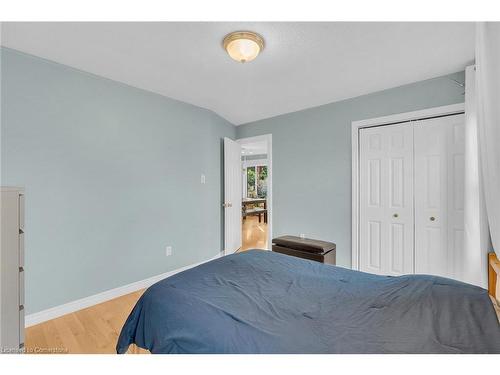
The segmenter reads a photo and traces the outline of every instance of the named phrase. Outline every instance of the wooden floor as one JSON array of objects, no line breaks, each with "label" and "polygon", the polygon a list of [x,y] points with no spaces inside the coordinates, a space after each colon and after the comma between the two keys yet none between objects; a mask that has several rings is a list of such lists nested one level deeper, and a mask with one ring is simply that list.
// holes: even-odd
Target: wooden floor
[{"label": "wooden floor", "polygon": [[144,291],[142,290],[66,315],[31,327],[26,329],[26,353],[31,354],[55,353],[59,354],[68,353],[84,353],[93,354],[116,353],[115,348],[120,331],[126,319],[137,301]]},{"label": "wooden floor", "polygon": [[251,249],[266,249],[268,240],[268,224],[263,222],[263,219],[259,224],[257,216],[250,216],[243,220],[242,231],[242,248],[238,251],[243,251]]},{"label": "wooden floor", "polygon": [[[61,354],[66,353],[83,354],[116,353],[115,348],[120,331],[127,317],[137,301],[144,291],[142,290],[57,318],[26,329],[26,353],[35,354],[54,353]],[[242,233],[243,245],[240,251],[258,248],[267,248],[268,225],[264,222],[258,223],[258,217],[247,217],[242,226]],[[131,351],[141,353],[146,352],[136,348]]]}]

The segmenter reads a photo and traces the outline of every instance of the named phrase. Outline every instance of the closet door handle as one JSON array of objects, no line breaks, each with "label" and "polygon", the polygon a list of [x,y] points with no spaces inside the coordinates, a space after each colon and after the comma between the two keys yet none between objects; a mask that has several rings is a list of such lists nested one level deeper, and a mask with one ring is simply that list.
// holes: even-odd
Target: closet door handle
[{"label": "closet door handle", "polygon": [[432,216],[428,219],[431,221],[435,221],[437,219],[433,216]]},{"label": "closet door handle", "polygon": [[398,213],[394,213],[393,216],[394,218],[398,218],[399,217]]}]

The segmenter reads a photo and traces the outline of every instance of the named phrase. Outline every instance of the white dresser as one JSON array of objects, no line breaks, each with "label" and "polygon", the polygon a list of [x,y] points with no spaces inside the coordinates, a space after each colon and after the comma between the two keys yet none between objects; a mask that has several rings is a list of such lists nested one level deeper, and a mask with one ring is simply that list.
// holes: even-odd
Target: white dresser
[{"label": "white dresser", "polygon": [[22,352],[24,348],[24,236],[24,189],[15,187],[1,187],[1,198],[0,202],[1,212],[0,226],[1,224],[0,272],[0,352],[9,353]]}]

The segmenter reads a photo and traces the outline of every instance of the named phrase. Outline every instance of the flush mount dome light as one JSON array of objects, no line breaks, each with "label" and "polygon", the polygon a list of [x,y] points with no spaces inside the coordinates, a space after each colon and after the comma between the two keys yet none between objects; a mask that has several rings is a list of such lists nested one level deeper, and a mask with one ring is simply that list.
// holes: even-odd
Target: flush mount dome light
[{"label": "flush mount dome light", "polygon": [[243,63],[251,61],[257,57],[264,47],[264,39],[259,35],[253,32],[245,31],[238,31],[226,35],[223,41],[223,46],[231,58],[239,62]]}]

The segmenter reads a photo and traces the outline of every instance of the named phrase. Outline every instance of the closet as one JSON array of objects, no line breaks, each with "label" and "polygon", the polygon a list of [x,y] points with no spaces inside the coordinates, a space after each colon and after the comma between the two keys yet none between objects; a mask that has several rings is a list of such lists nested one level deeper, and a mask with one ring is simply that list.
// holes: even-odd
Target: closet
[{"label": "closet", "polygon": [[464,114],[459,114],[359,129],[359,267],[361,271],[385,275],[418,274],[430,274],[454,278],[457,274],[462,251],[464,230]]}]

